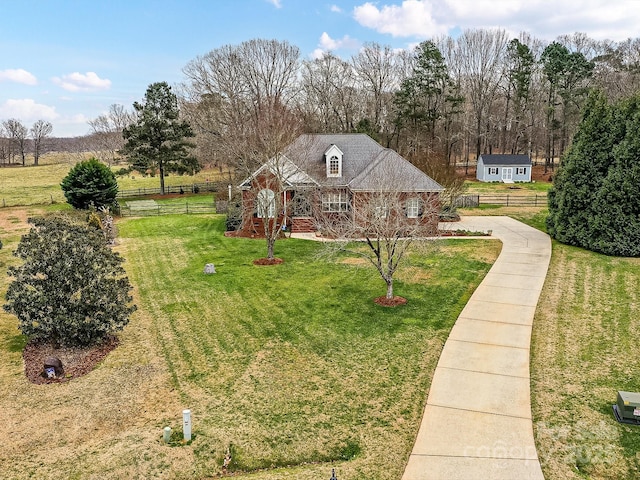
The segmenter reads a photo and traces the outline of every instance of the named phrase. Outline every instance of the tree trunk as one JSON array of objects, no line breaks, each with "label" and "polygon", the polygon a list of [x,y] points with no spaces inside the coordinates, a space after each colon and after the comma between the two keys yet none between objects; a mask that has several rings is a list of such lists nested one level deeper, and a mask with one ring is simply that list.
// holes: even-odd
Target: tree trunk
[{"label": "tree trunk", "polygon": [[164,166],[162,162],[160,162],[159,165],[160,185],[160,194],[163,195],[165,194],[165,190],[164,173]]},{"label": "tree trunk", "polygon": [[393,277],[386,279],[387,287],[386,297],[387,299],[391,299],[394,297],[393,290]]},{"label": "tree trunk", "polygon": [[273,259],[274,257],[274,249],[275,239],[271,235],[267,235],[267,258],[269,259]]}]

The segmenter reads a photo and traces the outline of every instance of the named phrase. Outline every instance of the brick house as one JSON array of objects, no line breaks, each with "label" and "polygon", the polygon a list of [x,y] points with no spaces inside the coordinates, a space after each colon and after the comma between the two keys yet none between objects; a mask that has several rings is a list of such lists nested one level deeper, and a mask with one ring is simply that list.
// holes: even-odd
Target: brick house
[{"label": "brick house", "polygon": [[348,218],[357,222],[367,222],[367,215],[383,216],[412,225],[419,223],[436,228],[438,219],[439,195],[444,188],[393,150],[384,148],[366,134],[303,134],[284,150],[282,154],[266,163],[241,183],[243,216],[241,228],[245,234],[260,235],[264,227],[264,221],[277,222],[278,228],[293,232],[314,232],[321,229],[322,220]]}]

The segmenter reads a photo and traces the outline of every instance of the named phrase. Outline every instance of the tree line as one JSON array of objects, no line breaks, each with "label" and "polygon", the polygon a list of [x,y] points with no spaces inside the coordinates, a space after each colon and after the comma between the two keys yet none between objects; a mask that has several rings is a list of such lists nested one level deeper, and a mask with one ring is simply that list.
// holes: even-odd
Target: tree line
[{"label": "tree line", "polygon": [[[549,43],[525,33],[511,39],[504,30],[468,29],[456,37],[444,36],[422,42],[412,50],[395,50],[386,45],[369,42],[350,58],[340,58],[330,51],[315,59],[302,59],[299,48],[285,41],[254,39],[235,45],[225,45],[193,59],[183,69],[184,81],[175,87],[182,118],[188,121],[195,134],[195,155],[201,164],[255,163],[258,150],[271,151],[293,135],[282,135],[285,131],[325,133],[359,132],[367,133],[386,147],[392,148],[419,166],[450,165],[474,160],[482,153],[524,153],[545,161],[546,168],[552,168],[571,142],[583,110],[588,91],[598,88],[610,102],[630,97],[640,87],[640,38],[618,42],[594,40],[582,32],[561,36]],[[109,165],[119,159],[124,145],[123,130],[137,120],[137,111],[113,104],[108,112],[90,121],[89,135],[59,143],[78,151],[88,151]],[[29,147],[37,158],[36,135],[48,136],[29,129],[16,120],[8,120],[0,133],[0,163],[22,160]],[[281,125],[281,131],[270,144],[257,145],[267,125]],[[48,122],[38,121],[41,127],[51,127]]]},{"label": "tree line", "polygon": [[54,128],[50,122],[41,119],[36,121],[30,128],[24,125],[20,120],[14,118],[2,122],[0,125],[0,164],[9,164],[19,162],[25,167],[27,155],[31,154],[33,157],[34,165],[38,165],[41,154],[46,152],[46,141]]},{"label": "tree line", "polygon": [[342,59],[330,52],[317,59],[302,60],[298,47],[282,41],[257,39],[217,48],[190,61],[183,69],[186,79],[180,87],[182,111],[196,132],[199,158],[214,160],[229,157],[228,137],[237,136],[275,108],[284,109],[304,126],[305,131],[318,133],[363,132],[417,163],[438,159],[446,164],[476,159],[482,153],[525,153],[544,160],[550,169],[567,148],[579,122],[588,91],[599,88],[611,102],[632,95],[640,84],[640,39],[629,39],[623,42],[597,41],[581,33],[561,36],[550,44],[525,33],[510,39],[504,30],[471,29],[455,37],[441,37],[423,42],[411,51],[397,51],[388,46],[368,42],[351,59]]}]

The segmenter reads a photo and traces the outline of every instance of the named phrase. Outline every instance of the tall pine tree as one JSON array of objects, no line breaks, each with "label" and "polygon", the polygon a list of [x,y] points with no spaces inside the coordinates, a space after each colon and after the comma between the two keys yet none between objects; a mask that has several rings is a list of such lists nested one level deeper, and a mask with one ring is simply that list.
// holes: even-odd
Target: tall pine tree
[{"label": "tall pine tree", "polygon": [[157,82],[148,86],[143,103],[134,102],[133,106],[137,116],[136,121],[123,130],[123,136],[126,142],[122,152],[131,160],[133,167],[140,171],[150,170],[159,172],[161,193],[165,194],[164,178],[166,174],[171,172],[192,174],[199,171],[200,167],[196,159],[189,154],[189,148],[194,146],[186,140],[195,135],[188,123],[180,119],[177,98],[166,82]]}]

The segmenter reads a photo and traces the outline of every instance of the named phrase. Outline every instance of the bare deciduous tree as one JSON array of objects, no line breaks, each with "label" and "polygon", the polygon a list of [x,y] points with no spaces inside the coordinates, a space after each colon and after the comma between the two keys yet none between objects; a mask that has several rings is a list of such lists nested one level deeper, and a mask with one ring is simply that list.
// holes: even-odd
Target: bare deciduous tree
[{"label": "bare deciduous tree", "polygon": [[10,119],[2,123],[10,141],[15,149],[21,157],[22,165],[25,166],[25,160],[27,147],[28,131],[27,127],[20,121],[16,119]]},{"label": "bare deciduous tree", "polygon": [[191,61],[183,70],[188,80],[182,89],[190,106],[187,110],[189,116],[194,118],[197,131],[201,136],[213,136],[215,140],[215,153],[226,160],[233,169],[237,178],[249,179],[249,186],[257,192],[253,200],[256,217],[261,219],[261,227],[267,243],[267,258],[274,259],[274,246],[281,229],[280,219],[284,209],[284,195],[285,185],[290,166],[281,152],[301,133],[302,123],[299,116],[293,109],[295,99],[298,93],[299,49],[286,42],[259,39],[244,42],[239,45],[221,47]]},{"label": "bare deciduous tree", "polygon": [[314,215],[321,231],[336,240],[326,244],[327,252],[346,251],[366,259],[377,271],[386,284],[386,292],[385,297],[387,304],[395,304],[398,299],[394,295],[394,276],[400,266],[405,259],[410,246],[417,242],[423,247],[432,245],[431,239],[438,234],[437,226],[440,204],[437,193],[415,190],[415,167],[409,164],[402,165],[395,162],[380,162],[368,174],[366,191],[355,192],[346,211],[327,211],[317,201]]},{"label": "bare deciduous tree", "polygon": [[30,132],[33,143],[33,147],[34,165],[38,166],[40,157],[46,138],[51,134],[53,127],[51,123],[47,121],[40,119],[35,122],[31,128]]},{"label": "bare deciduous tree", "polygon": [[302,72],[302,88],[304,95],[300,108],[307,113],[306,117],[317,125],[314,131],[328,133],[349,132],[354,130],[354,126],[359,116],[360,108],[358,107],[356,81],[352,65],[330,53],[326,53],[321,58],[304,62]]},{"label": "bare deciduous tree", "polygon": [[502,30],[465,30],[457,40],[457,53],[461,68],[462,80],[466,87],[467,94],[471,103],[472,113],[475,118],[475,147],[476,159],[482,152],[482,140],[491,130],[491,126],[487,126],[491,108],[499,85],[504,74],[503,64],[507,43],[506,33]]},{"label": "bare deciduous tree", "polygon": [[113,104],[109,107],[109,112],[87,122],[91,128],[91,132],[87,140],[94,157],[110,165],[116,162],[120,157],[119,152],[124,146],[125,142],[122,133],[124,129],[132,124],[135,120],[135,113],[128,111],[123,105]]},{"label": "bare deciduous tree", "polygon": [[[373,42],[366,44],[352,60],[359,84],[361,92],[366,93],[365,97],[367,106],[366,117],[372,124],[376,134],[380,133],[390,128],[386,113],[392,111],[393,92],[398,88],[400,76],[396,64],[396,56],[390,46],[382,46],[377,43]],[[403,63],[400,70],[404,70]]]}]

